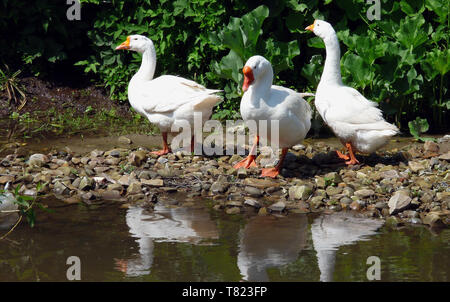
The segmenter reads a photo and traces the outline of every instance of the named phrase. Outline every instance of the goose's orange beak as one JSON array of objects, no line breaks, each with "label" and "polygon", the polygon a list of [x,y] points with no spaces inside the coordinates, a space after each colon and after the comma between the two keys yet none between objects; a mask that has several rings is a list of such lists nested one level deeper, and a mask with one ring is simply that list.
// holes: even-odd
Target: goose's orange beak
[{"label": "goose's orange beak", "polygon": [[121,43],[120,45],[115,48],[115,50],[126,50],[130,49],[130,37],[128,36],[125,42]]},{"label": "goose's orange beak", "polygon": [[309,31],[313,32],[314,28],[315,21],[314,23],[306,27],[305,30],[309,30]]},{"label": "goose's orange beak", "polygon": [[247,91],[250,85],[254,80],[253,72],[251,68],[248,66],[244,66],[243,71],[244,77],[244,81],[242,89],[244,92]]}]

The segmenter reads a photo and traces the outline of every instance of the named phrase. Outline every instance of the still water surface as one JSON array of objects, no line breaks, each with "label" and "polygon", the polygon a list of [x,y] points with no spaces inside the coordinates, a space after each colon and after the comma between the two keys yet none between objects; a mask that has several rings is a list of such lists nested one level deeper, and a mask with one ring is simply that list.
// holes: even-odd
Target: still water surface
[{"label": "still water surface", "polygon": [[326,215],[311,215],[291,214],[285,217],[257,216],[252,214],[230,215],[214,211],[203,202],[191,207],[170,207],[158,203],[153,213],[141,207],[122,209],[117,205],[106,203],[91,206],[79,205],[66,206],[55,200],[49,200],[50,208],[55,209],[54,213],[39,212],[37,224],[33,230],[23,223],[4,241],[0,242],[0,281],[66,281],[67,257],[78,256],[81,261],[81,280],[86,281],[319,281],[367,281],[367,257],[376,256],[381,260],[381,281],[450,281],[450,230],[433,233],[425,227],[411,226],[393,230],[384,226],[381,220],[356,217],[351,213],[344,212]]}]

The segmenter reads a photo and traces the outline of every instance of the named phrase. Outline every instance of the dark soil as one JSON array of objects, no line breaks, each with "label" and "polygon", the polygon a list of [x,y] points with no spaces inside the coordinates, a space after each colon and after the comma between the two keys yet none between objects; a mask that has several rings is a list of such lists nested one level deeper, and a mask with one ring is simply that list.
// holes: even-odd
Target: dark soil
[{"label": "dark soil", "polygon": [[[117,113],[120,117],[128,118],[130,115],[130,107],[128,103],[120,103],[116,101],[112,101],[106,93],[104,88],[91,85],[84,88],[73,88],[67,85],[61,84],[51,81],[42,80],[35,77],[29,77],[21,79],[21,84],[26,88],[27,101],[25,106],[20,111],[20,115],[29,112],[46,111],[52,108],[59,112],[69,108],[74,109],[75,114],[83,115],[89,106],[96,110],[105,110],[116,109]],[[9,107],[7,93],[4,91],[0,93],[0,119],[4,119],[11,115],[11,108]]]}]

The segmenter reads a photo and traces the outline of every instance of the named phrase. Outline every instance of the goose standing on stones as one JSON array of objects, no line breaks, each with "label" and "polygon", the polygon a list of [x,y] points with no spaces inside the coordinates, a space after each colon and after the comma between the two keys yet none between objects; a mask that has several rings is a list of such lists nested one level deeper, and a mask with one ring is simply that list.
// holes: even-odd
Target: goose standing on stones
[{"label": "goose standing on stones", "polygon": [[342,143],[347,149],[349,154],[348,156],[336,151],[339,157],[346,160],[346,165],[353,165],[359,163],[353,152],[370,153],[374,152],[381,147],[386,144],[390,137],[400,132],[397,127],[385,121],[382,115],[382,111],[377,107],[378,104],[367,99],[355,89],[344,85],[342,82],[340,67],[340,49],[338,39],[335,30],[328,22],[320,20],[315,20],[313,24],[305,28],[324,40],[326,51],[326,58],[323,72],[316,92],[315,101],[315,106],[325,122],[332,130]]},{"label": "goose standing on stones", "polygon": [[[157,155],[164,155],[171,151],[167,143],[167,134],[171,132],[172,126],[180,128],[188,121],[193,132],[194,128],[194,112],[198,112],[202,113],[202,123],[209,119],[212,112],[212,108],[222,99],[215,94],[222,90],[216,90],[208,89],[196,82],[172,75],[164,75],[157,78],[153,79],[156,65],[156,53],[154,45],[151,39],[141,35],[132,35],[127,37],[126,41],[119,45],[115,50],[128,50],[135,51],[142,54],[142,62],[138,71],[132,78],[128,86],[128,96],[130,104],[137,112],[146,117],[152,123],[158,126],[161,131],[163,140],[163,149],[160,151],[151,152]],[[191,146],[191,151],[193,151],[194,138],[192,135]]]},{"label": "goose standing on stones", "polygon": [[[279,86],[272,85],[273,77],[273,71],[272,66],[268,60],[261,56],[252,56],[246,63],[243,69],[244,79],[243,88],[244,94],[241,100],[240,111],[242,117],[244,121],[253,120],[258,124],[261,119],[267,121],[268,140],[270,140],[271,128],[270,130],[271,121],[275,120],[279,122],[279,145],[282,149],[282,153],[278,163],[275,168],[262,169],[262,177],[268,176],[274,178],[279,174],[281,168],[289,147],[291,147],[302,142],[309,130],[311,125],[311,109],[309,105],[303,98],[303,96],[313,96],[309,93],[299,93],[291,89]],[[255,150],[259,140],[259,135],[257,135],[248,157],[238,163],[234,167],[235,169],[256,166],[255,160],[256,154]]]}]

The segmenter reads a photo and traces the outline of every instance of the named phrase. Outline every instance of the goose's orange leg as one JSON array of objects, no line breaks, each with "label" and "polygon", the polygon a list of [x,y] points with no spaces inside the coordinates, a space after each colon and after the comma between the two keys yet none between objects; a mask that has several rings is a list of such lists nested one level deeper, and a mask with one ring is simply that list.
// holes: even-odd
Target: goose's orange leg
[{"label": "goose's orange leg", "polygon": [[234,166],[235,169],[243,168],[247,169],[250,167],[257,167],[255,160],[256,156],[256,149],[257,145],[259,142],[259,136],[255,136],[254,143],[252,147],[248,156],[244,159],[239,162],[235,165]]},{"label": "goose's orange leg", "polygon": [[349,160],[350,158],[349,156],[344,154],[337,150],[336,149],[336,153],[338,157],[345,160]]},{"label": "goose's orange leg", "polygon": [[288,148],[283,148],[282,151],[279,162],[276,167],[272,168],[266,168],[262,169],[261,177],[270,177],[274,178],[279,174],[285,157],[288,151]]},{"label": "goose's orange leg", "polygon": [[163,149],[159,151],[154,151],[150,153],[160,156],[167,154],[172,151],[170,149],[170,148],[167,143],[167,132],[162,132],[163,144]]},{"label": "goose's orange leg", "polygon": [[352,146],[351,143],[346,143],[345,145],[349,152],[350,160],[345,162],[348,165],[353,165],[359,163],[359,162],[356,158],[353,152]]}]

